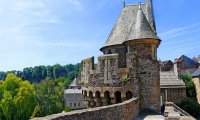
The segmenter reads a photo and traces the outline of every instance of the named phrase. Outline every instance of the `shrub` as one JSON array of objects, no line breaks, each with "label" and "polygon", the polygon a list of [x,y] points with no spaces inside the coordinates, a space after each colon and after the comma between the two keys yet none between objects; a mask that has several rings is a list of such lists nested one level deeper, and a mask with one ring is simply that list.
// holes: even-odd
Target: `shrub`
[{"label": "shrub", "polygon": [[200,117],[200,106],[197,101],[191,98],[190,98],[186,97],[188,98],[184,98],[178,103],[176,104],[185,111],[189,113],[191,115],[196,118],[199,117]]}]

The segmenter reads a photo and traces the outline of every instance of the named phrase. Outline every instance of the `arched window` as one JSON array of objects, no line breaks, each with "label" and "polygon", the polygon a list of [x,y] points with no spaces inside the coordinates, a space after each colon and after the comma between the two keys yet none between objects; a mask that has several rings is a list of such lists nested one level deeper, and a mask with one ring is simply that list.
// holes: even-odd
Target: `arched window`
[{"label": "arched window", "polygon": [[89,93],[89,98],[92,98],[93,96],[93,94],[91,90]]},{"label": "arched window", "polygon": [[127,93],[126,91],[126,100],[128,100],[132,98],[132,92],[128,91]]},{"label": "arched window", "polygon": [[104,98],[106,99],[106,103],[107,105],[111,105],[111,103],[110,92],[109,91],[105,91],[104,94]]},{"label": "arched window", "polygon": [[121,103],[122,101],[121,97],[121,93],[122,92],[119,91],[115,92],[115,103]]},{"label": "arched window", "polygon": [[96,99],[96,106],[98,107],[103,105],[101,96],[99,91],[96,91],[95,95]]},{"label": "arched window", "polygon": [[84,94],[84,100],[87,96],[87,91],[85,89]]},{"label": "arched window", "polygon": [[96,91],[95,97],[98,98],[100,98],[100,92],[98,91]]}]

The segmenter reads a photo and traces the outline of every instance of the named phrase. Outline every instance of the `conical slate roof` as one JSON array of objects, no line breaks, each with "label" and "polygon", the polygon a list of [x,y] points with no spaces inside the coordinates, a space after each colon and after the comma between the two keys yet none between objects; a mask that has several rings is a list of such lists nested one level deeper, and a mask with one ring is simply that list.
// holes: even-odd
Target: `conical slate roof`
[{"label": "conical slate roof", "polygon": [[76,77],[71,83],[69,86],[70,87],[80,86],[79,82],[78,81]]},{"label": "conical slate roof", "polygon": [[147,19],[145,15],[139,5],[137,15],[135,22],[132,23],[132,26],[127,37],[125,41],[134,40],[146,38],[159,39],[159,38],[155,32],[152,28]]},{"label": "conical slate roof", "polygon": [[[145,38],[152,38],[159,39],[156,34],[154,21],[152,7],[152,1],[147,0],[147,4],[136,4],[128,5],[123,8],[121,13],[118,19],[109,36],[106,42],[101,49],[110,46],[120,45],[129,40],[129,39],[132,40],[137,38],[138,40],[140,37]],[[139,5],[141,6],[141,10],[138,11]],[[140,29],[141,30],[135,31],[137,30],[136,27]],[[144,22],[142,23],[139,22]]]},{"label": "conical slate roof", "polygon": [[146,4],[147,14],[147,19],[149,22],[153,30],[156,31],[156,29],[154,17],[153,5],[153,1],[151,0],[147,0],[147,6]]}]

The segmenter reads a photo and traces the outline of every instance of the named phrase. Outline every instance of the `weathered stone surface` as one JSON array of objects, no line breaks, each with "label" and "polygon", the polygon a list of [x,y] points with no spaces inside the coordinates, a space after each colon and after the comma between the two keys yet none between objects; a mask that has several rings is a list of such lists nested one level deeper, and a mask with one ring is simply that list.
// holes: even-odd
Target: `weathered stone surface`
[{"label": "weathered stone surface", "polygon": [[193,78],[192,79],[192,80],[195,86],[197,98],[199,105],[200,103],[200,79],[197,77]]},{"label": "weathered stone surface", "polygon": [[64,113],[56,114],[41,118],[35,118],[31,120],[133,120],[138,115],[139,103],[138,99],[133,98],[129,100],[122,103],[108,106],[93,108],[81,110],[73,111],[68,113]]}]

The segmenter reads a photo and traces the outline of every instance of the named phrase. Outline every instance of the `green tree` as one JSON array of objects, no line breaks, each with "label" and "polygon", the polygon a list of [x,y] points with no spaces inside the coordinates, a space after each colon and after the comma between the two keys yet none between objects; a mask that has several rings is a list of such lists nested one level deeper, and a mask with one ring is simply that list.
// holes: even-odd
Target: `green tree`
[{"label": "green tree", "polygon": [[4,72],[0,72],[0,80],[4,80],[6,77],[6,73]]},{"label": "green tree", "polygon": [[13,73],[9,73],[6,78],[4,82],[3,80],[0,84],[0,89],[1,87],[0,93],[2,97],[0,99],[0,115],[1,119],[14,120],[22,120],[20,119],[26,120],[30,119],[31,116],[36,105],[36,93],[34,89],[34,86],[32,85],[27,81],[22,81],[22,79],[18,77],[16,77]]},{"label": "green tree", "polygon": [[22,119],[24,120],[29,119],[32,114],[34,109],[36,105],[36,93],[34,89],[34,86],[32,85],[27,81],[23,82],[22,82],[17,94],[14,98],[14,103],[17,115],[16,113],[15,118],[16,119]]},{"label": "green tree", "polygon": [[200,104],[199,106],[198,102],[191,98],[184,98],[178,103],[176,104],[185,111],[189,113],[191,115],[196,118],[200,117]]},{"label": "green tree", "polygon": [[51,66],[47,66],[47,76],[48,78],[53,79],[53,67]]},{"label": "green tree", "polygon": [[72,80],[77,76],[77,71],[70,71],[72,72],[68,72],[67,77]]},{"label": "green tree", "polygon": [[188,97],[192,98],[196,100],[196,92],[194,83],[193,83],[191,75],[187,72],[188,73],[185,73],[182,77],[182,78],[186,85],[186,93],[187,97]]},{"label": "green tree", "polygon": [[14,118],[14,107],[13,98],[11,92],[5,91],[5,92],[1,101],[1,104],[2,110],[7,120],[13,120]]},{"label": "green tree", "polygon": [[62,67],[61,65],[57,64],[53,66],[53,73],[54,79],[60,78],[59,77],[59,75],[61,71]]},{"label": "green tree", "polygon": [[24,68],[22,74],[22,78],[25,80],[30,80],[28,81],[34,82],[32,80],[32,76],[33,68]]},{"label": "green tree", "polygon": [[72,79],[61,77],[55,80],[58,85],[58,86],[66,88],[68,88],[68,87],[72,81]]},{"label": "green tree", "polygon": [[47,80],[42,80],[39,84],[35,84],[35,87],[37,95],[37,100],[38,104],[40,107],[40,112],[37,117],[44,116],[57,113],[62,112],[64,107],[63,94],[63,92],[62,87],[56,85],[56,82],[53,80],[45,79]]}]

